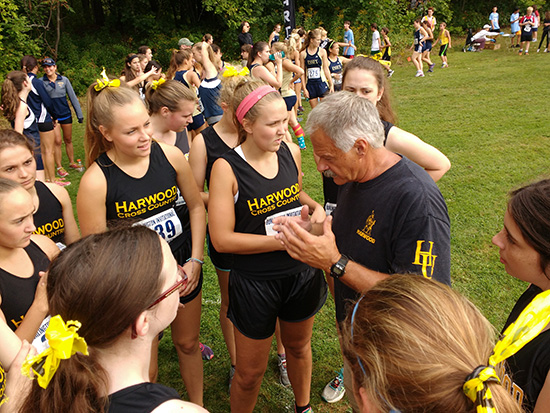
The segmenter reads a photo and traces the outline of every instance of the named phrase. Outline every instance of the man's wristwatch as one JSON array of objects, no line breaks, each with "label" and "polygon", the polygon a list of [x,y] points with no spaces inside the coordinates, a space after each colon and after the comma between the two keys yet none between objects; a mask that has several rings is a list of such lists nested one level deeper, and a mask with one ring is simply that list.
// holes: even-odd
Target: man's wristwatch
[{"label": "man's wristwatch", "polygon": [[330,276],[334,278],[335,279],[337,279],[344,275],[346,270],[346,266],[349,260],[349,258],[344,255],[341,255],[340,259],[334,264],[331,267],[330,272]]}]

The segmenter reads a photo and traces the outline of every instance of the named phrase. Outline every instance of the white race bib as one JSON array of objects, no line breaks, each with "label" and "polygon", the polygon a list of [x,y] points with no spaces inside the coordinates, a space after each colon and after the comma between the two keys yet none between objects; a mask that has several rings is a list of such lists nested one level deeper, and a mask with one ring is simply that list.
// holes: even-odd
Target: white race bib
[{"label": "white race bib", "polygon": [[182,224],[173,207],[169,209],[161,212],[149,218],[142,220],[136,224],[145,226],[157,232],[162,238],[168,242],[170,242],[178,236],[182,234]]},{"label": "white race bib", "polygon": [[325,212],[327,216],[330,216],[332,213],[336,208],[337,204],[335,203],[331,203],[327,202],[325,205]]},{"label": "white race bib", "polygon": [[308,68],[308,79],[319,79],[321,78],[321,74],[320,69],[319,67],[316,67],[312,68]]},{"label": "white race bib", "polygon": [[277,217],[285,216],[290,217],[300,216],[301,212],[302,206],[300,206],[295,208],[275,214],[270,216],[265,219],[265,227],[266,235],[276,235],[277,231],[273,230],[273,219]]},{"label": "white race bib", "polygon": [[525,25],[524,28],[524,32],[529,33],[531,30],[531,25]]}]

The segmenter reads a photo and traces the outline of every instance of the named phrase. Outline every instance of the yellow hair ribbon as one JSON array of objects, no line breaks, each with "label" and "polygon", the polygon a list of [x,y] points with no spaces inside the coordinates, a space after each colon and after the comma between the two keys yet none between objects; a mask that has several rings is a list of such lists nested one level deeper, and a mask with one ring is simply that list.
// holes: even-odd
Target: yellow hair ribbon
[{"label": "yellow hair ribbon", "polygon": [[100,91],[107,87],[119,87],[121,83],[119,79],[109,80],[108,76],[107,76],[105,68],[104,67],[100,75],[102,79],[96,79],[97,84],[94,87],[95,90],[99,92]]},{"label": "yellow hair ribbon", "polygon": [[151,86],[153,90],[155,90],[166,81],[164,78],[159,78],[159,80],[156,80],[152,81],[152,86]]},{"label": "yellow hair ribbon", "polygon": [[59,314],[50,319],[49,325],[45,334],[50,347],[38,355],[28,357],[23,364],[22,369],[23,374],[32,379],[31,370],[37,378],[38,384],[45,389],[48,385],[57,369],[61,359],[68,359],[77,352],[88,355],[88,351],[86,341],[76,333],[81,326],[81,322],[71,320],[65,323]]},{"label": "yellow hair ribbon", "polygon": [[481,366],[475,369],[473,373],[467,377],[463,387],[464,393],[475,403],[477,413],[495,413],[496,411],[493,404],[491,392],[486,383],[491,381],[500,382],[495,370],[495,366],[499,363],[514,355],[524,346],[534,338],[547,326],[550,319],[550,289],[537,295],[521,313],[514,323],[510,324],[503,334],[501,339],[497,342],[488,361],[488,366]]},{"label": "yellow hair ribbon", "polygon": [[224,71],[222,76],[225,77],[244,76],[248,76],[250,72],[249,73],[249,68],[245,67],[239,71],[234,67],[229,65],[227,65]]}]

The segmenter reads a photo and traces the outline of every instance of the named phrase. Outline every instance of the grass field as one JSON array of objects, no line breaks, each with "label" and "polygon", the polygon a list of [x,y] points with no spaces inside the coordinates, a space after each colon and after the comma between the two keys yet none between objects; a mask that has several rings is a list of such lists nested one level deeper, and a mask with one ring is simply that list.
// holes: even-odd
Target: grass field
[{"label": "grass field", "polygon": [[[415,78],[413,64],[394,65],[395,73],[390,82],[400,127],[419,136],[445,153],[451,161],[452,168],[438,183],[447,203],[451,220],[452,276],[454,287],[472,300],[499,330],[513,304],[526,285],[508,276],[498,258],[498,249],[491,244],[491,237],[501,229],[508,190],[548,174],[550,154],[550,132],[547,101],[550,54],[517,55],[517,49],[508,49],[508,39],[499,39],[503,46],[500,50],[477,53],[462,53],[457,42],[449,54],[450,68],[441,70],[438,56],[433,58],[437,65],[434,73],[427,73],[425,78]],[[212,347],[215,353],[214,359],[204,363],[205,379],[205,407],[213,412],[229,412],[229,399],[227,391],[227,377],[230,363],[218,322],[219,296],[215,272],[209,261],[205,266],[201,341]],[[350,410],[345,400],[331,406],[321,401],[320,392],[342,363],[334,325],[334,304],[330,298],[317,317],[313,337],[313,357],[312,406],[316,412],[344,412]],[[256,412],[293,412],[293,392],[278,385],[276,354],[274,347],[258,400]],[[159,381],[175,388],[185,395],[179,373],[176,353],[167,334],[161,343],[159,359],[160,368]],[[304,188],[317,201],[322,202],[321,179],[315,168],[310,144],[303,154]],[[78,156],[83,159],[82,140],[83,126],[76,124],[75,139]],[[79,176],[71,171],[69,192],[75,198]]]}]

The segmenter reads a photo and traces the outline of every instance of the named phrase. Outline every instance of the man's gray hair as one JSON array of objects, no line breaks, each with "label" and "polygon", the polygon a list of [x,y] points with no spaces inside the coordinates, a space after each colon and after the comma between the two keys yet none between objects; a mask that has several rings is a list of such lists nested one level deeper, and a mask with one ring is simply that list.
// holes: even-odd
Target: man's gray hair
[{"label": "man's gray hair", "polygon": [[384,130],[376,108],[367,98],[362,98],[351,92],[342,91],[329,95],[312,110],[308,117],[306,129],[308,136],[320,129],[334,142],[335,146],[344,152],[351,150],[356,140],[360,138],[365,138],[372,148],[379,148],[383,146],[384,138]]}]

